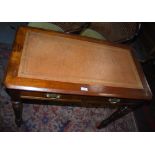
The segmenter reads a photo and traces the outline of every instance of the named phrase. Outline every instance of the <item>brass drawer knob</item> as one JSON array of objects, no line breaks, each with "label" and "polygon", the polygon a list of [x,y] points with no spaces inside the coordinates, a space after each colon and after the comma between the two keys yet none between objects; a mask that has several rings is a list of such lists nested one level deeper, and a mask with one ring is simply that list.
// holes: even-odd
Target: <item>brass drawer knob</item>
[{"label": "brass drawer knob", "polygon": [[47,98],[56,99],[60,99],[62,97],[60,96],[62,95],[58,94],[47,93],[46,96]]},{"label": "brass drawer knob", "polygon": [[120,99],[118,98],[109,98],[108,100],[111,104],[115,104],[120,102]]}]

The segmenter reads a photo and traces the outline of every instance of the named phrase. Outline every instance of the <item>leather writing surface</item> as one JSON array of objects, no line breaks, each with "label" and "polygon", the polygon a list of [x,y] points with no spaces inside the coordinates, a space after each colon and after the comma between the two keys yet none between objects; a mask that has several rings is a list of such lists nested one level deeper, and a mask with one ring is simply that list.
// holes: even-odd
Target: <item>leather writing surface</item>
[{"label": "leather writing surface", "polygon": [[21,60],[19,68],[18,75],[20,77],[38,79],[55,81],[77,83],[93,85],[100,85],[116,87],[131,88],[142,89],[143,87],[135,65],[133,59],[129,50],[117,47],[85,41],[55,35],[51,35],[32,31],[28,31],[26,35],[24,46],[23,48]]}]

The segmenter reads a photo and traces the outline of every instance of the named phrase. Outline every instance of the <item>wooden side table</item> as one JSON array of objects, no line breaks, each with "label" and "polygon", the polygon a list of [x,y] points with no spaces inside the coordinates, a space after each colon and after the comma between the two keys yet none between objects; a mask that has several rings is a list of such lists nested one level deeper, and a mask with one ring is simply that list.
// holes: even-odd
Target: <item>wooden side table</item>
[{"label": "wooden side table", "polygon": [[126,46],[113,44],[105,41],[101,41],[84,37],[67,35],[66,34],[50,31],[27,27],[20,27],[17,33],[13,48],[12,54],[11,54],[4,82],[6,88],[12,99],[12,103],[15,115],[15,121],[18,126],[20,126],[22,122],[22,104],[25,99],[29,100],[33,99],[35,105],[36,100],[49,101],[58,101],[65,105],[65,103],[75,103],[88,104],[93,103],[95,107],[99,102],[101,105],[108,104],[112,104],[119,107],[117,111],[99,125],[98,128],[102,128],[113,121],[124,115],[138,106],[148,102],[152,97],[151,91],[139,64],[135,58],[130,48]]}]

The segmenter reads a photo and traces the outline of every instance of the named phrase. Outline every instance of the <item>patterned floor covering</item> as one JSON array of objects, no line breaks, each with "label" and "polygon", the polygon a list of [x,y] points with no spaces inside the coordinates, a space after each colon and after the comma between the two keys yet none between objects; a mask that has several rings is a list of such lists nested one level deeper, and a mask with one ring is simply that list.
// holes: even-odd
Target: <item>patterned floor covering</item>
[{"label": "patterned floor covering", "polygon": [[95,127],[99,122],[110,115],[114,110],[105,108],[94,108],[76,107],[66,106],[46,105],[42,105],[24,104],[23,111],[23,123],[21,127],[17,128],[14,122],[14,115],[9,96],[7,94],[5,90],[2,86],[1,83],[3,79],[6,68],[7,61],[10,53],[10,50],[2,49],[0,47],[0,131],[11,131],[9,132],[17,131],[24,132],[28,131],[32,132],[36,131],[49,132],[55,132],[59,131],[60,132],[64,131],[69,132],[91,132],[96,131],[119,132],[130,132],[137,131],[137,129],[133,113],[131,113],[116,121],[105,128],[99,130]]}]

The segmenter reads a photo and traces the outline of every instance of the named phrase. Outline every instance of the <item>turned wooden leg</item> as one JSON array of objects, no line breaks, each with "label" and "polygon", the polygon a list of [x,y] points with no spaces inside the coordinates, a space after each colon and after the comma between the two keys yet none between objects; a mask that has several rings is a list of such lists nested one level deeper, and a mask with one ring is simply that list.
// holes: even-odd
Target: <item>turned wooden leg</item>
[{"label": "turned wooden leg", "polygon": [[15,122],[18,127],[20,127],[22,123],[22,116],[23,104],[19,102],[12,101],[12,106],[14,111],[15,117]]},{"label": "turned wooden leg", "polygon": [[132,108],[134,107],[125,106],[123,106],[121,107],[113,113],[112,114],[111,116],[110,116],[106,119],[101,122],[97,128],[100,129],[105,127],[116,120],[123,116],[127,114],[134,109]]}]

